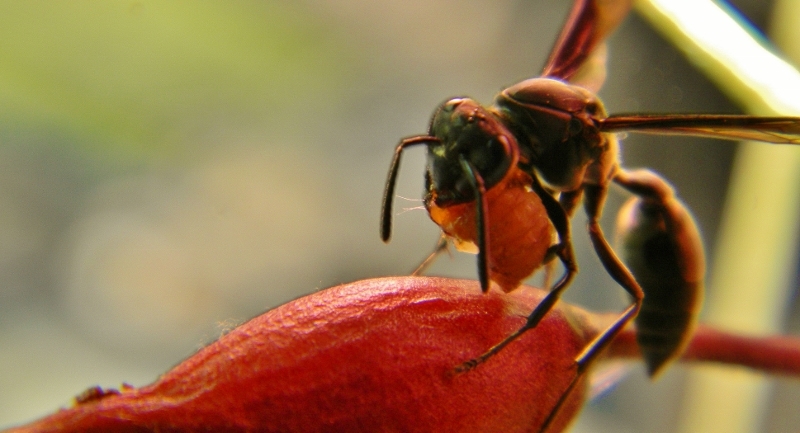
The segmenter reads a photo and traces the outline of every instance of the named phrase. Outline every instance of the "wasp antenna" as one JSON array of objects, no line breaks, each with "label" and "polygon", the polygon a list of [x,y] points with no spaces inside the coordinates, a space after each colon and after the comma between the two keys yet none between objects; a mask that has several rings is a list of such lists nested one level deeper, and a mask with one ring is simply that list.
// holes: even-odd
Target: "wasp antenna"
[{"label": "wasp antenna", "polygon": [[439,141],[435,136],[417,136],[404,139],[396,146],[394,156],[391,163],[385,187],[382,205],[380,225],[380,231],[381,239],[385,242],[389,242],[391,235],[391,216],[396,181],[399,170],[401,154],[405,147],[420,144],[426,144]]},{"label": "wasp antenna", "polygon": [[474,167],[461,155],[459,158],[461,165],[475,193],[476,203],[476,221],[477,229],[476,234],[478,250],[477,260],[478,264],[479,281],[483,292],[487,292],[489,288],[488,251],[487,217],[488,213],[487,204],[484,197],[486,191],[484,180]]}]

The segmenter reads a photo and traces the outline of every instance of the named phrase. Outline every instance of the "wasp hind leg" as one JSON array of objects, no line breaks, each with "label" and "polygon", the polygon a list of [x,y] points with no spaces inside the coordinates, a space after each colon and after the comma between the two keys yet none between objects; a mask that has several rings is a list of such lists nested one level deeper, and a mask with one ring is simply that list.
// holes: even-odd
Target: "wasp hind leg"
[{"label": "wasp hind leg", "polygon": [[587,185],[584,187],[585,199],[584,203],[588,219],[588,232],[595,251],[604,267],[611,277],[627,291],[633,297],[633,303],[623,311],[619,317],[608,327],[591,341],[575,359],[575,374],[571,382],[564,391],[545,422],[540,431],[544,432],[555,418],[559,411],[590,366],[626,325],[637,316],[644,298],[644,294],[640,286],[629,270],[616,254],[607,241],[599,223],[599,219],[607,192],[607,186]]}]

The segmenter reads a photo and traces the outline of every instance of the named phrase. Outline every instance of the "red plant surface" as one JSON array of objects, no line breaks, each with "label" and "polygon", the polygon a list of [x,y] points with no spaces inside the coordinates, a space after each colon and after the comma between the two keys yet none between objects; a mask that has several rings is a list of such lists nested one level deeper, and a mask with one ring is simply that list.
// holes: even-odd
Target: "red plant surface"
[{"label": "red plant surface", "polygon": [[[91,390],[78,398],[75,405],[35,422],[7,432],[202,432],[537,432],[574,373],[572,358],[613,316],[595,315],[560,302],[537,327],[472,372],[453,374],[454,366],[479,354],[523,324],[528,313],[543,295],[542,291],[525,287],[506,295],[496,290],[483,295],[475,281],[414,277],[397,277],[361,281],[324,290],[280,306],[236,328],[160,377],[155,383],[141,388],[124,387],[119,391]],[[584,387],[578,386],[548,431],[563,431],[582,406]],[[785,352],[780,372],[800,375],[800,343],[786,339],[774,347]],[[619,357],[637,356],[633,330],[627,330],[608,353]],[[719,350],[704,351],[703,344],[713,348],[718,339],[711,337],[711,343],[692,344],[687,352],[697,359],[719,359]],[[744,344],[752,351],[755,339]],[[701,327],[698,336],[707,335],[707,329]],[[724,361],[739,362],[728,354]]]}]

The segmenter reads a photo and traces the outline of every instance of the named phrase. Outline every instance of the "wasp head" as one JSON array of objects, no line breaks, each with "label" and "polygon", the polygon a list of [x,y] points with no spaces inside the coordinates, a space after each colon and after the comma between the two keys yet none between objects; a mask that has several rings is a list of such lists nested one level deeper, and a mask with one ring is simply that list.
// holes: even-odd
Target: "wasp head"
[{"label": "wasp head", "polygon": [[433,142],[428,145],[428,163],[426,177],[426,204],[433,199],[438,207],[473,201],[475,197],[475,192],[465,171],[462,160],[466,161],[478,173],[487,189],[499,182],[518,161],[518,148],[516,140],[512,134],[495,114],[481,106],[476,101],[466,98],[455,98],[443,103],[434,114],[430,128],[430,135],[437,138],[439,142]]}]

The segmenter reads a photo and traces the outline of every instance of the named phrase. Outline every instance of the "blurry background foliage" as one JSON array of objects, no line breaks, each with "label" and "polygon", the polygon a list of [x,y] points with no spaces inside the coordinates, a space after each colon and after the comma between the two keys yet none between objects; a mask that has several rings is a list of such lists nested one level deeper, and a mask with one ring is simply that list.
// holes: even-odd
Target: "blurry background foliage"
[{"label": "blurry background foliage", "polygon": [[45,124],[55,136],[66,137],[105,163],[127,164],[138,159],[157,160],[169,155],[180,159],[193,147],[190,143],[210,127],[235,123],[246,125],[266,119],[276,123],[297,117],[312,98],[315,105],[330,104],[342,90],[343,71],[347,66],[343,44],[330,36],[321,20],[310,19],[299,7],[273,2],[188,2],[79,1],[75,2],[3,2],[0,20],[0,98],[3,132],[40,131]]},{"label": "blurry background foliage", "polygon": [[[378,238],[378,217],[383,184],[393,149],[401,137],[425,133],[432,110],[447,97],[468,95],[486,103],[502,88],[538,74],[571,4],[564,0],[291,0],[204,2],[174,1],[68,1],[0,0],[0,429],[49,413],[89,386],[143,385],[230,327],[273,306],[318,289],[363,278],[407,274],[432,249],[439,232],[421,208],[424,151],[408,151],[400,177],[393,243],[385,247]],[[601,94],[610,112],[740,112],[712,85],[634,14],[609,41],[609,76]],[[623,142],[626,167],[653,167],[672,180],[697,217],[707,245],[713,245],[734,146],[712,140],[630,136]],[[675,367],[652,385],[639,366],[614,392],[588,408],[576,430],[673,432],[686,371]],[[566,297],[595,309],[620,309],[623,293],[602,270],[582,230],[574,230],[581,272]],[[474,256],[455,254],[434,264],[432,274],[475,278]],[[736,0],[747,16],[762,27],[769,19],[770,0]],[[774,405],[770,432],[797,421],[796,407]],[[626,195],[613,191],[603,223],[610,234],[617,207]],[[775,401],[797,401],[797,397],[776,392]],[[584,227],[579,211],[575,227]]]}]

